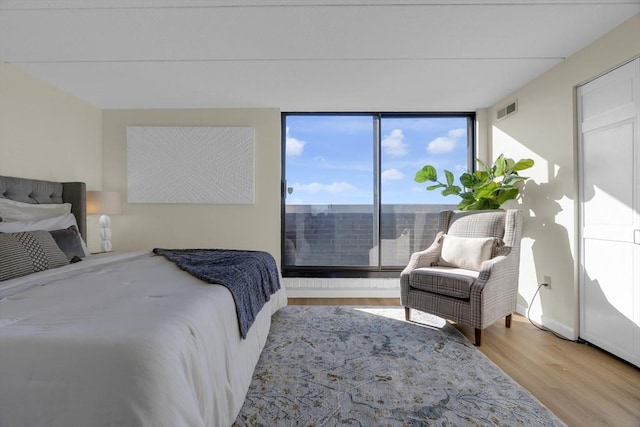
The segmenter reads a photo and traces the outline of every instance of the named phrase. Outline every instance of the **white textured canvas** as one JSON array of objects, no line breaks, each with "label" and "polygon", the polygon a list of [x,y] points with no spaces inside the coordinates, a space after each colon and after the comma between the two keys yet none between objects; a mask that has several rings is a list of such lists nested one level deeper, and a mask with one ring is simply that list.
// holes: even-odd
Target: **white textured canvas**
[{"label": "white textured canvas", "polygon": [[254,194],[254,128],[248,127],[155,127],[131,126],[127,129],[127,159],[128,203],[208,203],[231,204],[251,204],[255,203]]}]

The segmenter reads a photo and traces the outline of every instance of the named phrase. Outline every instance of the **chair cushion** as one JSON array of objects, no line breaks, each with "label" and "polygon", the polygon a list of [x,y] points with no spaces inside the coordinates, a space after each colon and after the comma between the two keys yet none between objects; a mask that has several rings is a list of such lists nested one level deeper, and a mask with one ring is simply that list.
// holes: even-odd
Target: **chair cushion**
[{"label": "chair cushion", "polygon": [[472,270],[479,271],[483,262],[491,258],[493,252],[493,248],[496,243],[496,238],[491,237],[477,238],[467,238],[449,235],[444,235],[442,244],[441,253],[438,263],[439,266],[454,267]]},{"label": "chair cushion", "polygon": [[470,299],[470,288],[480,274],[476,271],[458,268],[444,267],[425,267],[413,270],[410,274],[409,281],[409,286],[416,289],[457,298],[466,299]]}]

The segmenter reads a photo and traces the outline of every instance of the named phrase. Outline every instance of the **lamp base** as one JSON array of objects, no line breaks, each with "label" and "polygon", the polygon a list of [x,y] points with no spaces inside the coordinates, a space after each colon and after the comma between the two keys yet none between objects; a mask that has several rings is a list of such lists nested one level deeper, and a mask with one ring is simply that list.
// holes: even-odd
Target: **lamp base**
[{"label": "lamp base", "polygon": [[112,249],[112,245],[110,240],[111,238],[111,232],[110,227],[111,221],[108,215],[105,214],[100,217],[99,223],[101,227],[100,235],[102,240],[101,243],[101,250],[104,252],[110,252]]},{"label": "lamp base", "polygon": [[110,240],[102,240],[101,245],[101,250],[104,252],[110,252],[112,249],[112,245]]}]

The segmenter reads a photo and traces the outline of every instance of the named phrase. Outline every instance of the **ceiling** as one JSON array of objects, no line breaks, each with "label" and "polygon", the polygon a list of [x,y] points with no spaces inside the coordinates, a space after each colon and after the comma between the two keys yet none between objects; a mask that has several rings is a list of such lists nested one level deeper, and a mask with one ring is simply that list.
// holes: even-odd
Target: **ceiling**
[{"label": "ceiling", "polygon": [[471,111],[492,105],[639,12],[640,0],[601,1],[593,0],[449,0],[338,0],[0,0],[0,59],[100,108],[135,108],[276,107],[286,111]]}]

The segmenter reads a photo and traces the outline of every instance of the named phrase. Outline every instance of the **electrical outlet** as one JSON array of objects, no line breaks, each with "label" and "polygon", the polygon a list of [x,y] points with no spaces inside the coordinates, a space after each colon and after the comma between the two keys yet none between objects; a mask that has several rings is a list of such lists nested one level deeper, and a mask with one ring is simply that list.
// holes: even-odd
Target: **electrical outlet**
[{"label": "electrical outlet", "polygon": [[543,278],[543,282],[544,286],[548,289],[551,289],[551,277],[549,276],[544,276]]}]

